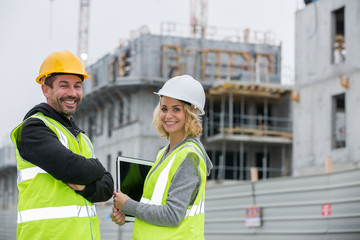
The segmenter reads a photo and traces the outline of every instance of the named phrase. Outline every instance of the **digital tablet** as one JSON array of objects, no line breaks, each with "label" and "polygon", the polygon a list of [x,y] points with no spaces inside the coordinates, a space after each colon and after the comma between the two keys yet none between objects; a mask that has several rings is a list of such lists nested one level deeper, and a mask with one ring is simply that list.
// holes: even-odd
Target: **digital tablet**
[{"label": "digital tablet", "polygon": [[[145,179],[151,167],[154,163],[153,161],[135,158],[120,156],[118,156],[116,162],[116,187],[115,192],[118,188],[125,194],[129,196],[132,200],[140,201],[142,196],[143,191],[143,187]],[[125,221],[130,222],[135,220],[135,216],[126,215]]]}]

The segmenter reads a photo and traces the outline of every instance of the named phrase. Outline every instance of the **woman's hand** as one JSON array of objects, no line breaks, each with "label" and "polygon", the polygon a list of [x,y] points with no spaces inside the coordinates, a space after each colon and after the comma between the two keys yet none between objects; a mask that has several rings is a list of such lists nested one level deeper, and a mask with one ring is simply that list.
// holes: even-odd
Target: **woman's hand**
[{"label": "woman's hand", "polygon": [[112,221],[117,224],[121,226],[125,224],[125,214],[122,212],[118,210],[114,207],[112,209],[113,211],[110,216]]},{"label": "woman's hand", "polygon": [[123,207],[125,203],[128,199],[130,199],[130,197],[129,197],[125,194],[123,194],[119,189],[117,192],[113,192],[114,196],[113,198],[114,200],[114,206],[116,209],[123,210]]}]

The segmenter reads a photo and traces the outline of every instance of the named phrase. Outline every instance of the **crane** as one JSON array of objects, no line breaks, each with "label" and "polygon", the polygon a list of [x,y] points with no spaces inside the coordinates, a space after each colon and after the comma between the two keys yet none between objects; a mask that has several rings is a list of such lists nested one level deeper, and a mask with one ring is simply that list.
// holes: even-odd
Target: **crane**
[{"label": "crane", "polygon": [[77,54],[80,58],[85,66],[86,67],[87,66],[88,54],[88,44],[89,24],[90,0],[80,0],[80,7],[79,20],[78,41],[78,49]]},{"label": "crane", "polygon": [[[192,29],[192,34],[195,38],[197,36],[200,31],[200,35],[201,39],[206,37],[207,19],[207,12],[208,14],[207,8],[207,4],[208,6],[207,0],[190,0],[190,17],[191,17],[190,21]],[[199,27],[201,28],[199,30],[198,26]]]},{"label": "crane", "polygon": [[[85,67],[87,66],[88,52],[88,44],[89,22],[89,14],[90,0],[80,0],[80,7],[79,20],[78,41],[78,45],[77,54],[80,58],[82,61]],[[53,37],[52,36],[52,19],[53,1],[55,0],[50,0],[50,10],[49,31],[49,38]]]}]

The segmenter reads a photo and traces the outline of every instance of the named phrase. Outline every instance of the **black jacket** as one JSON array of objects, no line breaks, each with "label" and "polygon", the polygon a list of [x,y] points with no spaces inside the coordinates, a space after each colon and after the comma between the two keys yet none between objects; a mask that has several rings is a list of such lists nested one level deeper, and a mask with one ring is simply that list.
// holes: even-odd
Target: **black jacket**
[{"label": "black jacket", "polygon": [[[75,191],[91,202],[97,202],[106,201],[112,197],[114,186],[113,178],[110,173],[106,171],[99,160],[95,158],[88,159],[75,153],[63,146],[54,132],[43,123],[40,119],[30,118],[24,124],[21,131],[21,136],[18,140],[17,145],[22,158],[38,166],[50,174],[55,178],[64,182],[73,184],[86,185],[84,191]],[[69,119],[55,110],[46,103],[41,103],[33,108],[26,114],[25,119],[36,113],[40,112],[49,117],[57,121],[63,125],[76,137],[81,131],[76,125],[73,118]]]}]

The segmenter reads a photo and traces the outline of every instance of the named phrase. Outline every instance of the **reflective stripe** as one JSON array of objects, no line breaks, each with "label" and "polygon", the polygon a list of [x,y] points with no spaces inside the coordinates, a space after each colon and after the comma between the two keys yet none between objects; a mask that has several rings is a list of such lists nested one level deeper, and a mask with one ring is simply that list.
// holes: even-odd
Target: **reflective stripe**
[{"label": "reflective stripe", "polygon": [[148,204],[149,202],[150,204],[150,200],[146,198],[142,197],[140,201],[140,202]]},{"label": "reflective stripe", "polygon": [[64,134],[54,125],[55,128],[59,136],[59,139],[62,144],[67,148],[69,149],[68,141],[65,135],[66,134]]},{"label": "reflective stripe", "polygon": [[157,160],[161,154],[166,150],[166,147],[164,147],[164,148],[160,150],[156,158]]},{"label": "reflective stripe", "polygon": [[68,141],[67,138],[64,133],[61,132],[60,129],[59,129],[50,121],[41,115],[37,114],[35,114],[34,117],[38,118],[42,120],[43,120],[43,121],[47,126],[47,123],[49,123],[53,125],[56,130],[56,131],[58,134],[60,142],[67,148],[69,149]]},{"label": "reflective stripe", "polygon": [[95,206],[83,206],[71,205],[73,206],[51,207],[26,210],[17,213],[17,224],[26,222],[39,220],[56,219],[60,218],[81,217],[93,217],[97,215]]},{"label": "reflective stripe", "polygon": [[30,167],[32,168],[28,168],[20,170],[17,173],[17,183],[21,182],[22,181],[29,180],[35,178],[35,176],[39,173],[48,173],[39,167]]},{"label": "reflective stripe", "polygon": [[[190,208],[192,209],[188,209],[184,218],[186,218],[190,216],[194,216],[198,214],[204,213],[204,203],[201,198],[199,205],[194,205]],[[151,204],[152,202],[150,200],[143,197],[142,197],[140,201],[141,202],[147,204]]]},{"label": "reflective stripe", "polygon": [[96,158],[94,149],[90,141],[85,135],[86,134],[80,133],[83,137],[83,138],[87,143],[91,150],[92,154],[92,158]]},{"label": "reflective stripe", "polygon": [[181,149],[186,148],[190,148],[197,152],[203,159],[204,157],[204,156],[202,152],[200,151],[199,150],[199,149],[194,146],[190,144],[186,144],[188,145],[184,145]]},{"label": "reflective stripe", "polygon": [[174,154],[174,155],[163,170],[161,172],[156,182],[153,193],[151,199],[150,204],[161,205],[162,200],[168,179],[169,173],[176,156],[176,154]]},{"label": "reflective stripe", "polygon": [[185,218],[190,216],[194,216],[198,214],[204,213],[204,203],[201,197],[200,203],[199,201],[199,205],[193,205],[190,210],[189,208],[186,213]]}]

